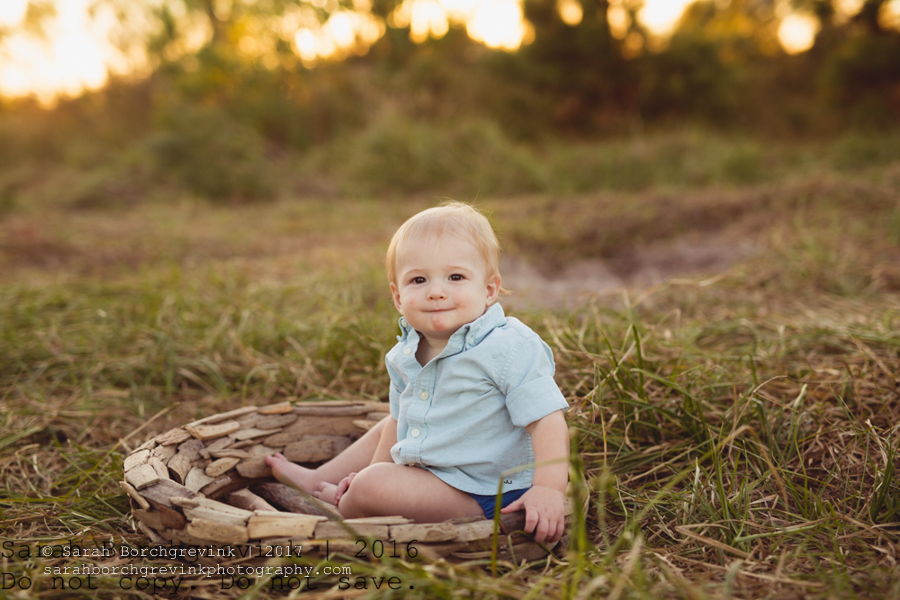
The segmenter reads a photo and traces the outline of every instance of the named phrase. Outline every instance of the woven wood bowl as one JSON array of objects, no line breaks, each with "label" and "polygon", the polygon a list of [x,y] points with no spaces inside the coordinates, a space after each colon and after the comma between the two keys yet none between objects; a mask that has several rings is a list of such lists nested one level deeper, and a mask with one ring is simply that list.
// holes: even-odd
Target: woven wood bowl
[{"label": "woven wood bowl", "polygon": [[[378,556],[378,548],[402,548],[406,556],[432,559],[473,560],[490,558],[494,521],[475,518],[457,519],[440,523],[414,523],[400,516],[342,520],[333,507],[275,481],[263,457],[279,451],[292,461],[314,467],[338,454],[386,415],[384,403],[329,401],[293,405],[288,402],[262,407],[246,407],[204,418],[154,437],[124,459],[124,480],[120,483],[130,498],[133,515],[139,528],[155,543],[172,543],[201,546],[250,544],[263,549],[302,545],[304,555],[323,555],[328,552]],[[518,561],[544,558],[552,548],[535,543],[523,532],[524,512],[502,515],[498,546],[498,559]],[[246,503],[247,489],[280,510],[254,510]],[[571,502],[567,501],[567,515],[571,515]]]}]

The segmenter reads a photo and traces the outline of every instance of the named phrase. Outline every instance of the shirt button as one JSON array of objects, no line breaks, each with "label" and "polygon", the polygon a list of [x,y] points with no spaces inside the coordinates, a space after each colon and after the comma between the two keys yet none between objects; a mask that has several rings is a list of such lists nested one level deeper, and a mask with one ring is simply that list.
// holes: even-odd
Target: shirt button
[{"label": "shirt button", "polygon": [[420,433],[419,429],[413,429],[411,432],[412,437],[417,438],[420,434]]},{"label": "shirt button", "polygon": [[410,348],[406,348],[403,353],[405,354],[403,355],[409,355],[411,354],[411,350]]},{"label": "shirt button", "polygon": [[426,391],[422,391],[419,395],[422,400],[427,400],[429,395],[428,394]]},{"label": "shirt button", "polygon": [[404,317],[403,319],[401,316],[400,320],[400,324],[402,327],[406,327],[407,326],[407,322]]},{"label": "shirt button", "polygon": [[467,345],[470,346],[474,345],[474,340],[471,338],[469,338],[466,342]]}]

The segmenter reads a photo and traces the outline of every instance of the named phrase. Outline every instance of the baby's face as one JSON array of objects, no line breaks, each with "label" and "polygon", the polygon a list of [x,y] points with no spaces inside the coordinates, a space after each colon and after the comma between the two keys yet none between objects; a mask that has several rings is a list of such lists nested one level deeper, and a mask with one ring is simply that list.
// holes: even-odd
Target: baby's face
[{"label": "baby's face", "polygon": [[408,322],[431,342],[444,342],[459,328],[483,315],[489,305],[496,300],[500,287],[500,277],[492,274],[476,248],[470,242],[449,235],[408,241],[398,252],[396,258],[397,282],[390,284],[396,307]]}]

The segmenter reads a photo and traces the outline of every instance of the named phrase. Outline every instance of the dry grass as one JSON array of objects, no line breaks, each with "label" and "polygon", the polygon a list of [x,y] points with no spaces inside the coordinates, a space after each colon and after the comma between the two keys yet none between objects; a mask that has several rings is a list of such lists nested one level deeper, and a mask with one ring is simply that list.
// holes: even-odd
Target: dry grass
[{"label": "dry grass", "polygon": [[[585,522],[575,524],[568,554],[532,566],[505,564],[494,577],[486,564],[455,565],[388,558],[370,562],[336,556],[330,564],[352,567],[353,576],[400,577],[403,597],[726,598],[887,598],[900,596],[897,561],[900,514],[898,435],[900,412],[900,341],[898,181],[895,171],[726,192],[722,209],[714,192],[692,194],[581,197],[554,204],[541,197],[486,202],[515,253],[616,258],[615,243],[570,244],[566,236],[587,240],[591,231],[627,231],[629,240],[721,231],[752,238],[761,251],[722,274],[677,279],[569,310],[520,314],[556,351],[558,380],[572,407],[568,416],[578,454],[572,468],[587,475],[589,508]],[[13,214],[0,221],[0,262],[0,520],[5,541],[1,571],[31,578],[31,589],[2,589],[0,597],[147,597],[147,593],[122,589],[116,576],[93,580],[100,590],[54,590],[44,567],[138,564],[165,566],[173,561],[111,558],[27,557],[8,551],[44,544],[148,543],[135,532],[119,485],[122,453],[155,433],[194,418],[245,404],[327,397],[384,399],[387,380],[380,363],[394,336],[394,316],[378,263],[390,230],[418,207],[334,201],[223,209],[194,205],[138,208],[118,213]],[[172,597],[280,596],[263,577],[250,590],[222,589],[221,580],[192,577]],[[396,592],[336,589],[323,577],[307,597],[386,596]]]}]

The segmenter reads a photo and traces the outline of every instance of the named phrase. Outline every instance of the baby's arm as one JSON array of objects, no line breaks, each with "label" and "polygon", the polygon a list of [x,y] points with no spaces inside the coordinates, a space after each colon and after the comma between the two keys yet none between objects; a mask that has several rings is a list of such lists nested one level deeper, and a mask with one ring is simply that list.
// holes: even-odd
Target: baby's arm
[{"label": "baby's arm", "polygon": [[370,464],[382,462],[394,462],[390,452],[392,447],[397,443],[397,422],[391,415],[384,418],[385,425],[382,431],[381,437],[371,461]]},{"label": "baby's arm", "polygon": [[502,513],[513,512],[524,508],[526,512],[525,532],[534,532],[534,539],[538,542],[555,542],[564,534],[564,498],[568,475],[568,453],[569,449],[568,430],[562,411],[558,410],[528,425],[526,429],[531,436],[536,465],[532,487],[521,497],[503,509]]}]

